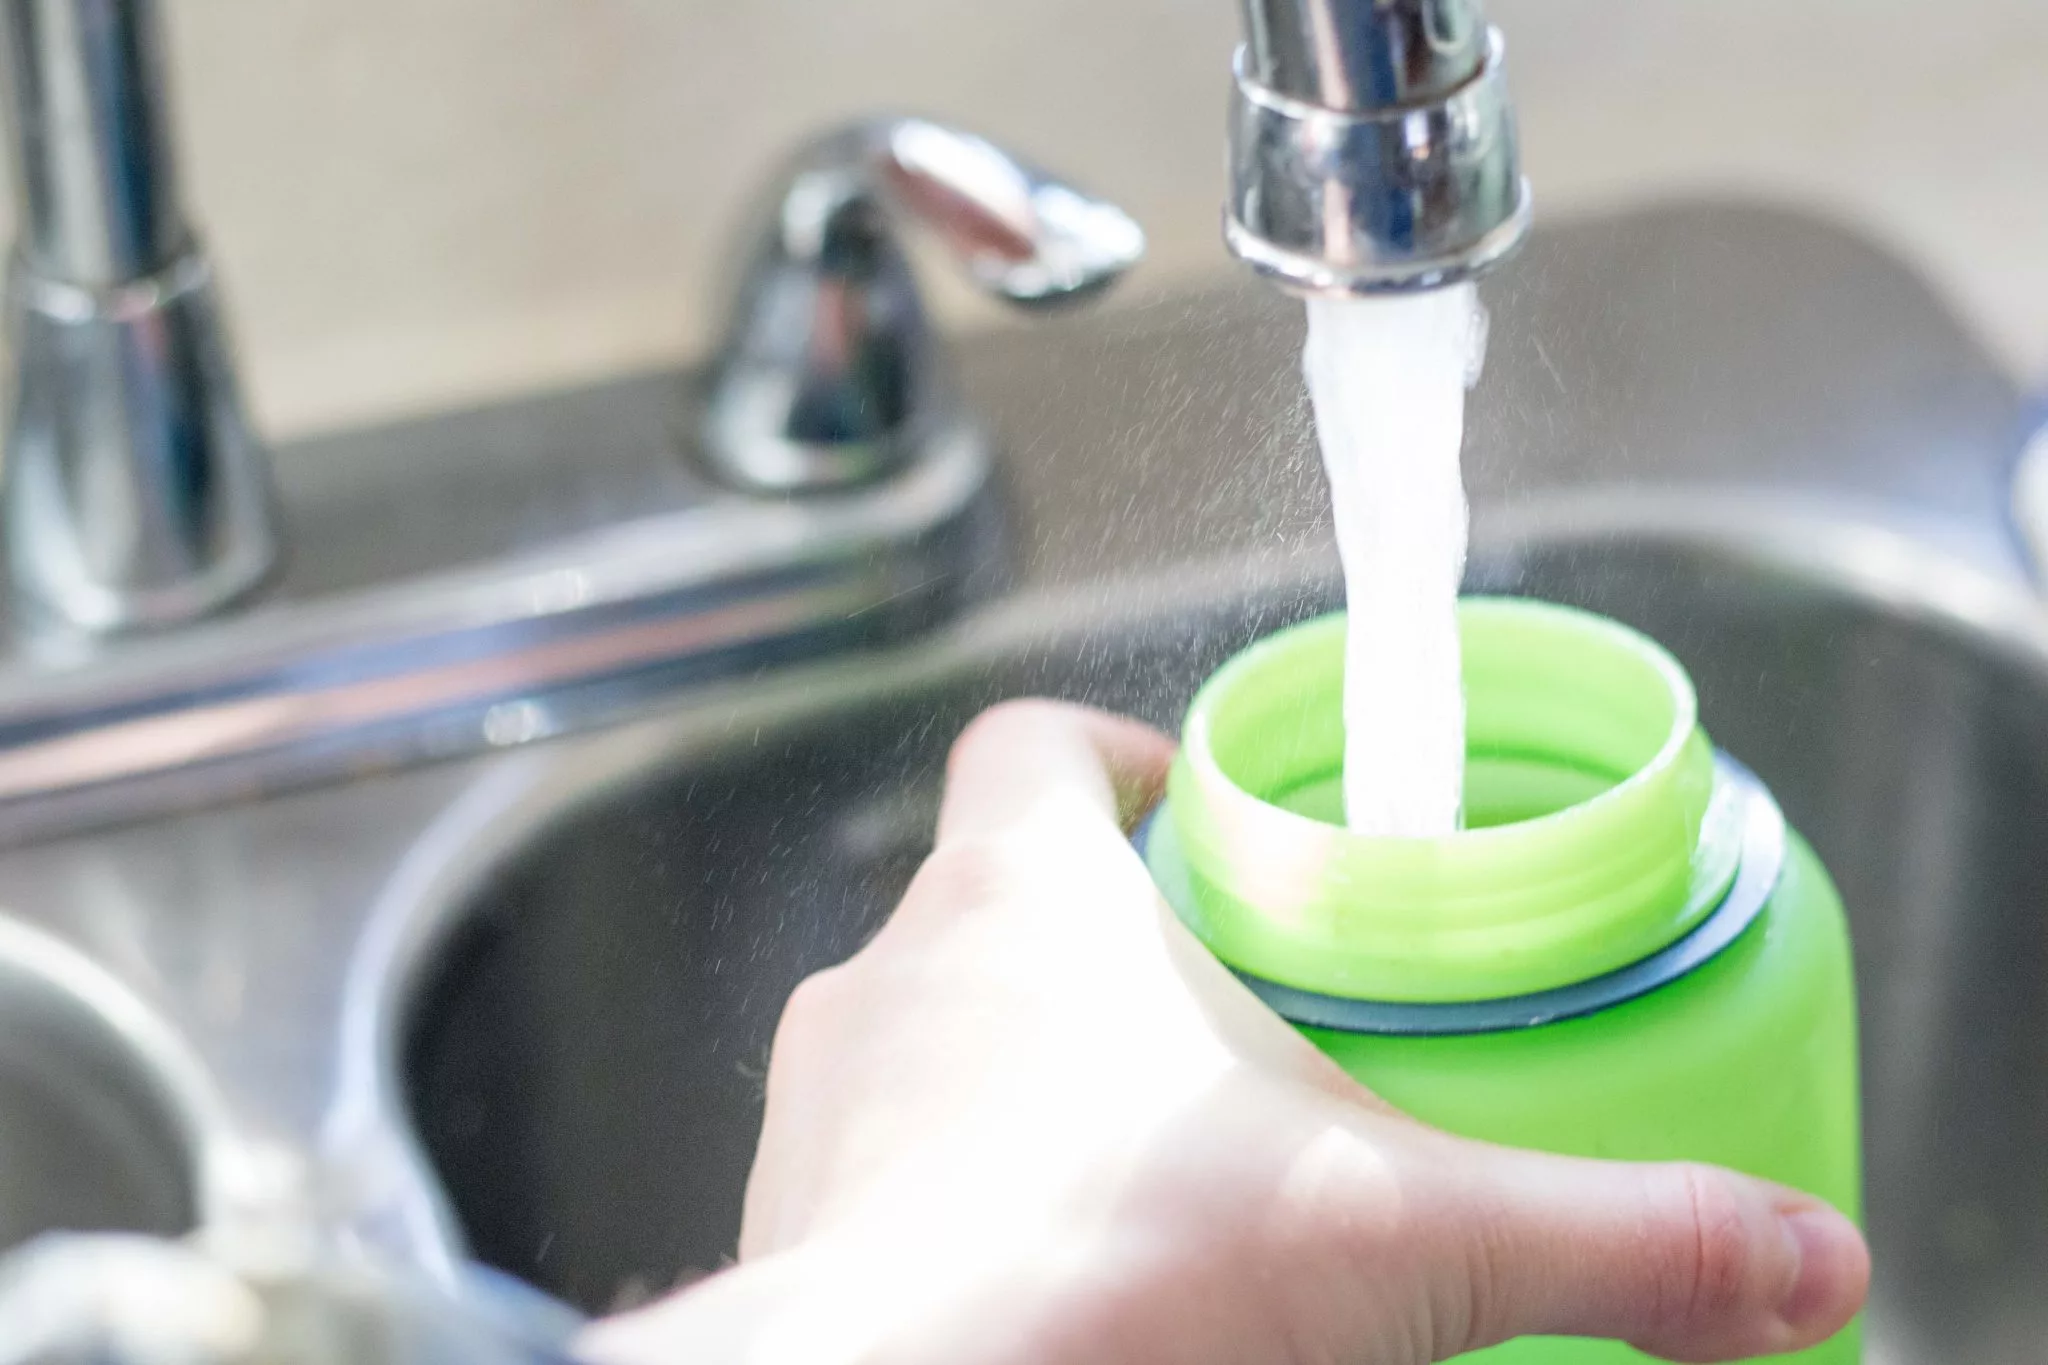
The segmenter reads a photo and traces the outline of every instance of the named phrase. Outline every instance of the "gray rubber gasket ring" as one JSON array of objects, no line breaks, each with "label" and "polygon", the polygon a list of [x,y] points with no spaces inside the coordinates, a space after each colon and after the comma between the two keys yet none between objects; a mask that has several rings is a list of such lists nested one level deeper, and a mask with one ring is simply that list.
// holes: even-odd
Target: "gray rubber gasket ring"
[{"label": "gray rubber gasket ring", "polygon": [[[1273,1010],[1295,1025],[1343,1032],[1401,1036],[1456,1036],[1526,1029],[1589,1015],[1646,995],[1691,973],[1725,951],[1756,921],[1781,879],[1787,851],[1787,828],[1781,811],[1765,785],[1745,765],[1717,750],[1716,775],[1735,789],[1744,805],[1742,843],[1737,873],[1721,903],[1692,931],[1653,955],[1595,978],[1546,991],[1482,1001],[1447,1003],[1392,1002],[1344,998],[1290,987],[1232,968],[1234,974]],[[1154,812],[1135,838],[1142,854]]]}]

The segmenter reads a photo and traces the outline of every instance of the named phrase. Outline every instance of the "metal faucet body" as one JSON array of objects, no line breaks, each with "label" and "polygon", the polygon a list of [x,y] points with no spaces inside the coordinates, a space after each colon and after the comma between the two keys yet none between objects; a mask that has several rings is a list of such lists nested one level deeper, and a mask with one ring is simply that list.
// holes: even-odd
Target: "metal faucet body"
[{"label": "metal faucet body", "polygon": [[912,225],[936,239],[982,292],[1021,308],[1052,307],[1092,296],[1137,264],[1144,250],[1144,233],[1128,215],[979,137],[922,118],[867,119],[819,137],[802,149],[777,177],[705,396],[700,452],[719,477],[738,487],[770,492],[818,492],[869,483],[902,469],[931,449],[975,438],[950,387],[943,354],[898,235]]},{"label": "metal faucet body", "polygon": [[1293,292],[1343,296],[1428,289],[1473,277],[1507,256],[1526,235],[1530,192],[1521,174],[1513,110],[1506,96],[1501,36],[1486,24],[1475,0],[1243,0],[1246,41],[1236,56],[1230,130],[1230,187],[1225,236],[1234,254]]},{"label": "metal faucet body", "polygon": [[174,624],[212,613],[262,583],[277,560],[278,542],[266,454],[244,414],[215,301],[212,273],[182,211],[168,117],[162,29],[156,0],[4,0],[4,45],[12,98],[11,139],[22,221],[6,288],[17,375],[6,447],[5,525],[14,584],[35,617],[93,631]]}]

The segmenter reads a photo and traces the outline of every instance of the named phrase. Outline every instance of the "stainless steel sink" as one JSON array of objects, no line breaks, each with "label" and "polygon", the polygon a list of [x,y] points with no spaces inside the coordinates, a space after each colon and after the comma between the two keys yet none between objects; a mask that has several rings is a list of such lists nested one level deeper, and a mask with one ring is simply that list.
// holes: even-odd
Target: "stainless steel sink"
[{"label": "stainless steel sink", "polygon": [[110,1231],[181,1235],[196,1226],[202,1201],[201,1101],[178,1084],[187,1069],[138,1003],[88,961],[35,931],[0,919],[0,1251],[53,1231]]},{"label": "stainless steel sink", "polygon": [[1052,636],[995,630],[904,661],[881,689],[860,675],[820,680],[707,736],[692,736],[636,761],[626,751],[549,790],[536,827],[516,832],[517,851],[483,876],[433,971],[421,981],[404,1053],[412,1112],[475,1249],[488,1260],[594,1311],[626,1303],[720,1266],[736,1242],[742,1185],[758,1130],[768,1043],[785,998],[804,975],[851,954],[885,917],[926,852],[943,759],[951,739],[974,713],[1001,698],[1036,693],[1072,697],[1169,722],[1203,674],[1253,632],[1330,600],[1323,589],[1269,601],[1222,601]]},{"label": "stainless steel sink", "polygon": [[[1002,495],[974,517],[977,576],[940,624],[743,675],[637,678],[632,722],[562,734],[560,699],[509,657],[488,751],[428,764],[409,746],[365,758],[342,780],[284,790],[239,769],[113,781],[83,804],[36,797],[0,822],[0,1244],[46,1227],[299,1226],[464,1293],[467,1251],[593,1310],[632,1301],[718,1265],[731,1249],[773,1021],[801,976],[854,950],[890,907],[925,847],[944,749],[972,713],[1003,696],[1051,692],[1174,723],[1195,683],[1243,642],[1335,601],[1325,499],[1300,405],[1298,307],[1243,282],[962,345],[960,382],[1002,451]],[[1866,1024],[1871,1223],[1879,1260],[1871,1365],[2038,1365],[2048,1305],[2048,991],[2048,618],[2021,574],[2003,518],[2005,461],[2021,409],[2012,385],[1912,272],[1849,234],[1795,215],[1709,202],[1543,229],[1489,295],[1495,340],[1470,423],[1467,468],[1476,508],[1474,586],[1580,601],[1650,628],[1694,667],[1715,736],[1759,770],[1835,870],[1855,914]],[[682,470],[661,438],[681,384],[657,374],[281,451],[279,477],[305,525],[299,549],[334,579],[469,531],[454,510],[502,493],[518,524],[629,515]],[[120,767],[130,731],[74,735],[73,756]],[[422,499],[392,532],[390,491],[412,470]],[[13,968],[12,933],[40,946]]]},{"label": "stainless steel sink", "polygon": [[[475,869],[462,924],[423,983],[405,1045],[407,1091],[423,1138],[480,1255],[593,1310],[631,1301],[718,1266],[733,1247],[771,1032],[783,999],[801,976],[854,950],[888,912],[924,850],[947,742],[976,710],[1001,696],[1049,692],[1172,722],[1200,678],[1237,643],[1329,600],[1326,579],[1307,573],[1268,592],[1186,590],[1055,630],[992,630],[907,668],[885,688],[820,684],[762,706],[725,734],[637,744],[558,782],[502,860]],[[1629,518],[1651,531],[1586,530],[1602,518],[1586,507],[1551,524],[1489,523],[1474,585],[1578,602],[1636,623],[1670,643],[1695,673],[1712,733],[1759,770],[1834,870],[1853,914],[1863,996],[1871,1230],[1879,1269],[1873,1361],[2034,1362],[2048,1326],[2039,1287],[2048,1274],[2048,933],[2048,635],[2030,602],[1880,531],[1697,502],[1639,506]]]}]

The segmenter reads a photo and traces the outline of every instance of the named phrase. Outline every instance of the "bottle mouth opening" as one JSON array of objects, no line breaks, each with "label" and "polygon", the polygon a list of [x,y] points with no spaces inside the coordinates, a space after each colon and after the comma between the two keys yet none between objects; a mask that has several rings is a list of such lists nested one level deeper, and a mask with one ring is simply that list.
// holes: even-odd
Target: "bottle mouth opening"
[{"label": "bottle mouth opening", "polygon": [[1466,830],[1432,839],[1356,835],[1341,825],[1343,616],[1324,617],[1273,635],[1228,662],[1199,693],[1189,712],[1155,856],[1178,860],[1186,920],[1231,967],[1299,989],[1391,1001],[1462,1001],[1508,997],[1586,980],[1659,951],[1700,923],[1733,877],[1737,853],[1728,814],[1709,820],[1717,801],[1713,750],[1698,725],[1696,695],[1682,667],[1660,645],[1617,623],[1574,609],[1519,599],[1467,599],[1460,615],[1467,717]]},{"label": "bottle mouth opening", "polygon": [[[1519,600],[1474,598],[1460,605],[1466,703],[1466,833],[1553,817],[1631,784],[1647,784],[1678,761],[1698,722],[1695,692],[1681,665],[1655,642],[1607,619],[1571,609]],[[1344,617],[1337,613],[1279,632],[1240,654],[1213,678],[1191,708],[1185,740],[1195,761],[1211,764],[1223,779],[1287,811],[1342,829]]]}]

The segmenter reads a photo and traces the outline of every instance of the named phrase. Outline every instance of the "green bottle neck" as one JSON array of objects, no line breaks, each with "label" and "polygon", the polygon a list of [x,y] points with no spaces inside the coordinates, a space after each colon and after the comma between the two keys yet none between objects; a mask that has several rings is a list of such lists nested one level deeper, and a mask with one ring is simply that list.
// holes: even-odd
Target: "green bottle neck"
[{"label": "green bottle neck", "polygon": [[1207,683],[1190,708],[1165,814],[1188,894],[1180,912],[1226,963],[1301,991],[1389,1001],[1438,1002],[1499,999],[1576,984],[1650,956],[1700,924],[1725,892],[1740,856],[1733,801],[1717,799],[1714,764],[1689,678],[1669,654],[1639,633],[1585,612],[1525,600],[1471,599],[1460,606],[1468,735],[1467,829],[1438,839],[1361,837],[1339,824],[1344,618],[1332,615],[1283,631],[1237,656]]}]

